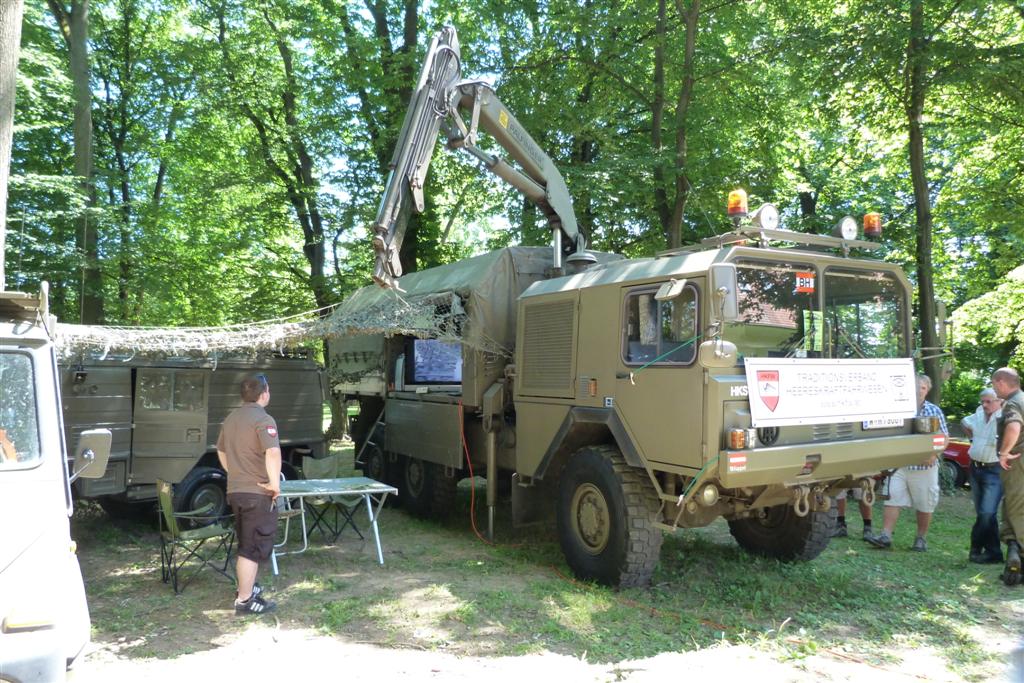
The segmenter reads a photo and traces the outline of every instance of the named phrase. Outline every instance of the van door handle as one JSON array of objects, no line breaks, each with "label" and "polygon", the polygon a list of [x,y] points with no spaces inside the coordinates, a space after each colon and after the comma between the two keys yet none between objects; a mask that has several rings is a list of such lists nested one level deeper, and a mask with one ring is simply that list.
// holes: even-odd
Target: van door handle
[{"label": "van door handle", "polygon": [[188,428],[186,431],[186,442],[199,442],[201,434],[201,428]]}]

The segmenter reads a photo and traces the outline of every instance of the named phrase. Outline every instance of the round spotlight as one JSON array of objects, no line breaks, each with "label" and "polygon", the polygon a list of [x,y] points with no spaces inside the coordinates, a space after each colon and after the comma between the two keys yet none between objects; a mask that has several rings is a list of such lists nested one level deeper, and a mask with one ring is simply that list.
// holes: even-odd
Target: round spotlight
[{"label": "round spotlight", "polygon": [[856,238],[857,234],[857,223],[852,217],[846,216],[835,226],[834,231],[835,236],[839,237],[845,240],[852,240]]},{"label": "round spotlight", "polygon": [[698,497],[700,504],[706,507],[710,507],[719,501],[719,491],[714,484],[706,484],[701,490]]},{"label": "round spotlight", "polygon": [[752,218],[752,222],[759,228],[769,230],[778,228],[779,222],[779,213],[776,207],[770,203],[766,203],[759,207]]}]

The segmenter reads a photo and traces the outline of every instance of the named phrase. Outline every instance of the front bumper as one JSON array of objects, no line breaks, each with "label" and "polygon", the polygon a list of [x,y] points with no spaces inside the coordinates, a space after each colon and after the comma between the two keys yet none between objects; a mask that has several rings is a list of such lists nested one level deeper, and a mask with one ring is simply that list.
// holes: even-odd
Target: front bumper
[{"label": "front bumper", "polygon": [[65,680],[67,663],[61,649],[61,642],[58,631],[50,629],[24,633],[0,634],[0,681],[15,683],[51,683]]},{"label": "front bumper", "polygon": [[934,434],[912,434],[839,441],[833,441],[739,450],[723,450],[719,452],[718,477],[722,486],[726,489],[779,484],[794,485],[833,480],[849,477],[857,478],[876,474],[884,470],[924,463],[930,456],[940,454],[942,447],[936,448]]}]

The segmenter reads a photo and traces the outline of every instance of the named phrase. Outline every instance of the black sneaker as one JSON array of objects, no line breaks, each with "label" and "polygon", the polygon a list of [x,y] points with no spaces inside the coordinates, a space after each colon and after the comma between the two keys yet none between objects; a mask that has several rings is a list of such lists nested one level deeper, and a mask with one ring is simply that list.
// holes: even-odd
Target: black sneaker
[{"label": "black sneaker", "polygon": [[832,533],[832,538],[848,537],[848,527],[844,524],[837,524]]},{"label": "black sneaker", "polygon": [[236,616],[245,616],[251,614],[264,614],[272,612],[276,609],[276,603],[272,601],[268,601],[258,596],[254,595],[248,600],[241,602],[236,600],[234,604]]},{"label": "black sneaker", "polygon": [[864,539],[868,542],[868,543],[877,548],[884,549],[891,549],[892,544],[892,540],[890,536],[884,533],[876,535],[872,535]]},{"label": "black sneaker", "polygon": [[255,597],[259,596],[264,593],[264,589],[259,583],[255,583],[252,590],[250,597]]}]

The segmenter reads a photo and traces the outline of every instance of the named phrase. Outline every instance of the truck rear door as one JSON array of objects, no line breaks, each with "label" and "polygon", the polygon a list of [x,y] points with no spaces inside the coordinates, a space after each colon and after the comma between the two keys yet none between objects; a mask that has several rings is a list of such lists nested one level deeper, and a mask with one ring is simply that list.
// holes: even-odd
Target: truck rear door
[{"label": "truck rear door", "polygon": [[132,484],[152,484],[158,478],[173,482],[179,482],[206,450],[207,412],[209,388],[209,371],[200,369],[156,368],[138,368],[136,372],[132,448]]}]

